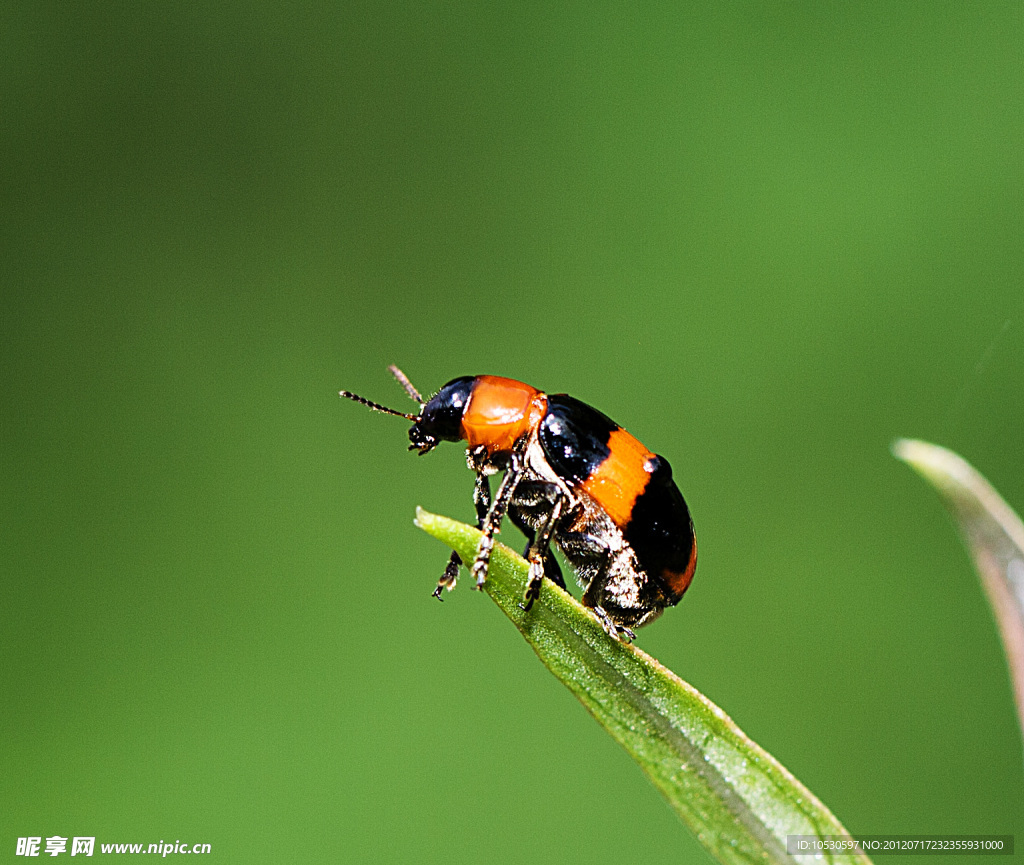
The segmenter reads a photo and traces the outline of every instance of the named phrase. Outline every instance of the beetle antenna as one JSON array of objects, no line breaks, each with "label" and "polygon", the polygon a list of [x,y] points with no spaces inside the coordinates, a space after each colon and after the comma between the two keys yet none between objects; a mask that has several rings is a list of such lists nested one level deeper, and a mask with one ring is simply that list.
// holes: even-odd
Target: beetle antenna
[{"label": "beetle antenna", "polygon": [[370,409],[384,413],[402,417],[414,422],[419,422],[422,416],[409,414],[398,411],[369,400],[351,392],[343,390],[338,393],[342,397],[351,399],[366,406]]},{"label": "beetle antenna", "polygon": [[424,401],[422,397],[406,376],[397,366],[392,364],[387,368],[403,387],[411,398],[420,405],[424,405]]}]

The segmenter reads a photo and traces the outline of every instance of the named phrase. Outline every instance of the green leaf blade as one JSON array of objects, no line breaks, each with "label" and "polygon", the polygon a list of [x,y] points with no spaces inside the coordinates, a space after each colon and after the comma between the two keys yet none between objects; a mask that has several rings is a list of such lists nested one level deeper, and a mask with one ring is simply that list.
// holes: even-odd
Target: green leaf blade
[{"label": "green leaf blade", "polygon": [[899,439],[892,445],[893,455],[905,462],[934,487],[952,516],[972,557],[993,611],[1004,647],[1017,706],[1019,723],[1024,733],[1024,523],[992,486],[973,466],[956,453],[940,446],[919,440]]},{"label": "green leaf blade", "polygon": [[[527,562],[507,548],[496,544],[485,590],[528,641],[545,665],[633,757],[705,847],[722,863],[792,863],[794,858],[786,853],[786,835],[848,835],[830,811],[768,753],[747,737],[722,710],[687,683],[637,647],[609,637],[593,614],[568,594],[545,579],[539,599],[527,614],[520,606],[528,574]],[[415,524],[459,552],[465,561],[473,561],[481,533],[469,526],[419,509]],[[863,854],[825,855],[820,861],[840,863],[870,862]]]}]

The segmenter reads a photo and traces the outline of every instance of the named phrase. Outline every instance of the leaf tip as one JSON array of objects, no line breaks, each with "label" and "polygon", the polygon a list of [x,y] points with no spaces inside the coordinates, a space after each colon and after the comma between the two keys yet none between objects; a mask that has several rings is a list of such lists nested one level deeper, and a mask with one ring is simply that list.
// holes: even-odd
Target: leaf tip
[{"label": "leaf tip", "polygon": [[437,532],[442,528],[445,523],[455,523],[426,509],[417,505],[413,522],[414,526],[428,533],[437,537]]},{"label": "leaf tip", "polygon": [[923,440],[898,438],[894,441],[891,447],[893,455],[904,462],[940,490],[952,487],[969,487],[976,484],[980,476],[961,456],[946,448]]},{"label": "leaf tip", "polygon": [[912,451],[915,440],[900,437],[893,440],[890,446],[890,450],[893,456],[900,460],[907,461],[908,457],[908,453]]},{"label": "leaf tip", "polygon": [[945,448],[922,440],[899,437],[893,440],[890,449],[893,456],[920,471],[926,467],[937,463],[954,455]]},{"label": "leaf tip", "polygon": [[418,505],[416,507],[414,521],[414,526],[421,529],[425,529],[425,523],[430,515],[425,509]]}]

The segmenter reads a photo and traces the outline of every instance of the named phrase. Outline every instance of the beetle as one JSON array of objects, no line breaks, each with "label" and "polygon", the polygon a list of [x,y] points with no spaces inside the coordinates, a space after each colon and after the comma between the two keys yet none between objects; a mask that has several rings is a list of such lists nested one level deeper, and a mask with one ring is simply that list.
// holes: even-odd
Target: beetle
[{"label": "beetle", "polygon": [[[433,396],[425,400],[402,371],[392,365],[389,370],[420,408],[415,414],[392,409],[345,390],[339,394],[375,410],[411,420],[409,449],[425,455],[443,441],[465,441],[468,467],[476,474],[473,498],[481,540],[470,568],[477,589],[484,585],[495,536],[505,515],[525,534],[529,575],[522,608],[528,611],[538,596],[544,575],[564,590],[565,582],[550,546],[553,541],[576,571],[584,605],[591,609],[609,634],[633,640],[634,629],[654,621],[666,607],[676,605],[691,583],[698,558],[690,510],[672,477],[670,465],[600,411],[566,394],[548,394],[515,379],[491,375],[463,376],[449,381]],[[434,591],[435,598],[454,588],[463,559],[454,551]],[[492,496],[489,477],[504,472],[496,494]]]}]

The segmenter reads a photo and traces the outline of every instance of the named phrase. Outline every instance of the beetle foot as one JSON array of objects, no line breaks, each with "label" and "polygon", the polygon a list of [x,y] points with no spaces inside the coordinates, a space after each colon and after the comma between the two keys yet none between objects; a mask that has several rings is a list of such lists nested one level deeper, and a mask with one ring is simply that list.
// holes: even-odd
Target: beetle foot
[{"label": "beetle foot", "polygon": [[544,566],[542,561],[539,556],[531,557],[529,564],[529,575],[523,598],[523,603],[518,606],[524,611],[529,611],[535,601],[539,598],[541,586],[544,575]]},{"label": "beetle foot", "polygon": [[607,612],[601,606],[597,606],[592,609],[606,633],[616,639],[629,643],[636,639],[636,634],[629,628],[615,623]]},{"label": "beetle foot", "polygon": [[446,588],[449,592],[454,589],[458,578],[459,568],[462,563],[461,559],[457,553],[453,552],[443,574],[439,580],[435,589],[432,595],[439,600],[443,600],[442,593]]}]

